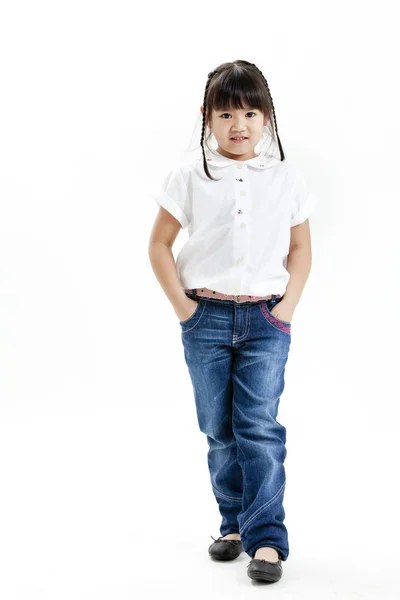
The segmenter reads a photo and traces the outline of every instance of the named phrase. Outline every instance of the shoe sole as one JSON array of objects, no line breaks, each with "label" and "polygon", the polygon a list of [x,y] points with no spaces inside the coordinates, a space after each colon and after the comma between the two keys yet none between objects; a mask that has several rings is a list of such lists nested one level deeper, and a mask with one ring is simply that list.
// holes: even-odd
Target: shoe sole
[{"label": "shoe sole", "polygon": [[211,555],[209,555],[211,559],[220,562],[226,562],[230,561],[235,560],[239,557],[237,555],[237,557],[219,558],[215,557]]},{"label": "shoe sole", "polygon": [[209,553],[209,555],[213,560],[224,561],[228,561],[237,559],[240,555],[241,553],[236,556],[226,556],[222,555],[218,556],[214,556],[214,555]]}]

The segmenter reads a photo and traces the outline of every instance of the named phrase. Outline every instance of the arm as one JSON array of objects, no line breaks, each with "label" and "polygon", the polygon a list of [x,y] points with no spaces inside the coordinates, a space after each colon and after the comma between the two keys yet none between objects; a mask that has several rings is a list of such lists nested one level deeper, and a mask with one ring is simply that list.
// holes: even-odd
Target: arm
[{"label": "arm", "polygon": [[149,242],[148,253],[153,270],[161,286],[174,308],[179,320],[183,320],[187,319],[197,306],[197,302],[187,297],[181,285],[178,275],[172,249],[173,244],[181,228],[180,222],[162,207],[160,207],[151,234]]},{"label": "arm", "polygon": [[284,320],[291,322],[295,308],[298,303],[311,269],[312,257],[311,243],[309,219],[300,224],[291,228],[291,236],[289,252],[287,262],[287,270],[290,274],[290,278],[283,299],[271,312]]}]

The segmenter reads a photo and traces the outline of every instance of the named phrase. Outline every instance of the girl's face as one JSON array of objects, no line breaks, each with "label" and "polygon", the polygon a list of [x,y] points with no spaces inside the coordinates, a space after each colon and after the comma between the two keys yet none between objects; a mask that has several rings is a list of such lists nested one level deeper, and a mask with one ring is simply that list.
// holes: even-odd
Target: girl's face
[{"label": "girl's face", "polygon": [[[247,108],[245,109],[230,109],[217,111],[213,110],[208,124],[218,143],[217,151],[229,158],[239,160],[247,160],[256,156],[254,149],[262,137],[263,132],[263,128],[268,122],[268,118],[258,109]],[[244,137],[247,138],[240,142],[233,141],[233,137]],[[201,113],[203,113],[203,108],[201,105]]]}]

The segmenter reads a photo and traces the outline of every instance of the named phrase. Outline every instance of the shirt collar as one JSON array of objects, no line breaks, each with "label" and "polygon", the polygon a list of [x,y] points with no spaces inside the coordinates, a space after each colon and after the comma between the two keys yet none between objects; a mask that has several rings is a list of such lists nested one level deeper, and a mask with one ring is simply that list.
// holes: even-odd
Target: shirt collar
[{"label": "shirt collar", "polygon": [[272,156],[266,156],[259,155],[253,158],[244,161],[240,161],[233,159],[228,158],[224,156],[217,151],[211,152],[207,150],[206,155],[207,164],[217,167],[225,167],[239,164],[243,164],[260,170],[264,170],[269,168],[281,161],[276,158]]}]

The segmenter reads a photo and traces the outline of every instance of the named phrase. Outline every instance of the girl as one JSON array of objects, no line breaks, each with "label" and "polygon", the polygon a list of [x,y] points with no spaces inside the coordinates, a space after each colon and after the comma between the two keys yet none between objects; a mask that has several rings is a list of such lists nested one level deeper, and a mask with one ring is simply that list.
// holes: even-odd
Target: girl
[{"label": "girl", "polygon": [[[208,549],[209,555],[217,560],[233,560],[244,550],[251,558],[246,571],[252,579],[274,582],[282,577],[282,563],[289,555],[288,534],[284,521],[283,501],[285,485],[286,429],[277,419],[278,406],[284,387],[284,376],[291,340],[293,314],[307,279],[311,265],[311,247],[308,217],[318,199],[309,192],[301,174],[287,162],[279,138],[274,106],[266,79],[256,65],[243,60],[221,65],[209,73],[202,107],[201,159],[178,165],[168,175],[161,190],[154,195],[159,209],[150,238],[149,255],[153,269],[179,320],[185,358],[192,382],[199,428],[207,437],[210,481],[222,518],[219,536]],[[254,151],[264,133],[278,144],[279,156]],[[172,246],[180,229],[187,227],[189,238],[174,262]],[[207,144],[213,135],[218,147],[214,151]]]}]

